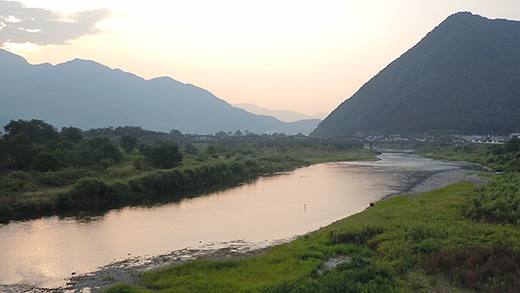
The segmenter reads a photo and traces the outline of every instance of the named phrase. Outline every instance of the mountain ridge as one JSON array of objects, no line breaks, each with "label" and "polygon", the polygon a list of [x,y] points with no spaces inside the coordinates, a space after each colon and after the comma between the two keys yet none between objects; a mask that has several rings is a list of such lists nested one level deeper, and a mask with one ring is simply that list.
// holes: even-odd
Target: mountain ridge
[{"label": "mountain ridge", "polygon": [[301,113],[293,111],[287,110],[276,110],[258,106],[251,103],[237,103],[231,105],[240,108],[257,115],[265,115],[274,117],[281,121],[288,122],[294,122],[302,120],[315,119],[323,120],[327,114],[325,113],[319,113],[315,115],[308,115]]},{"label": "mountain ridge", "polygon": [[59,127],[72,125],[84,129],[117,126],[139,126],[152,130],[166,131],[177,129],[184,133],[210,134],[222,131],[248,130],[255,133],[264,133],[283,132],[289,134],[310,133],[317,123],[306,121],[295,123],[286,123],[271,117],[255,115],[244,110],[238,109],[204,89],[191,84],[185,84],[170,77],[159,77],[148,80],[131,73],[109,67],[92,60],[76,59],[55,65],[48,64],[32,65],[23,58],[0,48],[0,86],[4,89],[0,93],[0,117],[5,120],[18,119],[40,119]]}]

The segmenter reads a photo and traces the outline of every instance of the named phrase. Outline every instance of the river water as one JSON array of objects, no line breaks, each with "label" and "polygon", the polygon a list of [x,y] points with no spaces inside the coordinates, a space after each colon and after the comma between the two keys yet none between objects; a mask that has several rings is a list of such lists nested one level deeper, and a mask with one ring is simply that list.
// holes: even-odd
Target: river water
[{"label": "river water", "polygon": [[186,248],[221,248],[239,243],[254,248],[261,248],[291,239],[363,210],[371,203],[388,196],[405,192],[431,174],[447,170],[468,168],[468,164],[430,160],[414,155],[394,153],[384,153],[375,161],[325,163],[302,168],[290,172],[262,178],[240,186],[200,197],[183,200],[179,202],[152,207],[129,207],[111,211],[100,216],[85,218],[78,217],[62,218],[56,216],[7,224],[0,227],[0,285],[27,284],[43,287],[55,287],[64,285],[65,281],[72,273],[81,274],[93,271],[102,266],[134,256],[155,256]]}]

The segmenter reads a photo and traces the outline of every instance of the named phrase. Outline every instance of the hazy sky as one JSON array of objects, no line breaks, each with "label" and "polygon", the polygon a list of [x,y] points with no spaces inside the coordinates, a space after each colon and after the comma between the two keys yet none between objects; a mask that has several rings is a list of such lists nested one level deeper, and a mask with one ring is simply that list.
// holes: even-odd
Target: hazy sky
[{"label": "hazy sky", "polygon": [[520,0],[384,0],[304,1],[265,0],[259,1],[235,0],[135,1],[111,0],[40,0],[6,1],[0,0],[0,47],[25,57],[32,64],[47,62],[57,64],[77,58],[90,59],[111,67],[134,73],[148,79],[161,76],[168,76],[185,83],[190,83],[206,89],[230,103],[246,102],[273,109],[285,109],[311,114],[330,112],[388,64],[405,52],[448,16],[459,11],[467,11],[487,17],[520,20]]}]

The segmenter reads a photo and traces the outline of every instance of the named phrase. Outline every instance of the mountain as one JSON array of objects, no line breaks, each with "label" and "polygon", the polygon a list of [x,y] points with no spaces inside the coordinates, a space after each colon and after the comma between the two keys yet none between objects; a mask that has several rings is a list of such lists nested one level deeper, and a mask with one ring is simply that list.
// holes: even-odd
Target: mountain
[{"label": "mountain", "polygon": [[515,132],[520,126],[520,22],[500,19],[492,20],[466,12],[461,12],[450,16],[427,35],[417,44],[381,71],[338,107],[312,132],[311,136],[320,137],[402,134],[406,135],[427,133],[432,134],[486,134],[490,132],[499,134]]},{"label": "mountain", "polygon": [[93,61],[77,59],[54,66],[50,64],[31,65],[23,58],[0,48],[0,121],[11,119],[40,119],[57,127],[72,126],[84,129],[114,126],[140,126],[146,129],[164,131],[176,129],[184,133],[208,134],[224,131],[248,130],[255,133],[266,133],[281,132],[289,134],[310,133],[316,124],[308,121],[286,123],[271,117],[252,114],[242,109],[234,107],[205,90],[190,84],[185,84],[168,77],[163,77],[146,80],[136,75],[107,67]]},{"label": "mountain", "polygon": [[288,122],[294,122],[302,120],[307,120],[312,119],[317,120],[316,125],[328,115],[325,113],[320,113],[312,116],[301,113],[285,110],[274,110],[257,106],[253,104],[249,103],[239,103],[237,104],[233,104],[233,106],[240,108],[252,113],[259,115],[265,115],[274,117],[281,121]]}]

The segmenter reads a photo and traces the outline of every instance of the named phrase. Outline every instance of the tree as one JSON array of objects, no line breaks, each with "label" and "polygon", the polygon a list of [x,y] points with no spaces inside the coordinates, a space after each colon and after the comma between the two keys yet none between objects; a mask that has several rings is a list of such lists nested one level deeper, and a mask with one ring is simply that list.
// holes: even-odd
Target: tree
[{"label": "tree", "polygon": [[121,162],[122,157],[120,152],[115,145],[111,143],[109,139],[105,137],[96,137],[88,140],[88,145],[93,155],[92,159],[98,162],[102,159],[112,159],[116,162]]},{"label": "tree", "polygon": [[151,150],[150,157],[152,159],[152,163],[156,168],[167,169],[173,168],[177,166],[181,163],[183,157],[179,150],[179,147],[176,145],[162,145],[158,147],[155,147]]},{"label": "tree", "polygon": [[184,150],[185,152],[189,154],[196,155],[198,152],[198,148],[195,146],[190,142],[189,142],[185,145]]},{"label": "tree", "polygon": [[150,157],[152,151],[152,147],[148,144],[140,144],[138,147],[139,152],[145,156],[148,157]]},{"label": "tree", "polygon": [[1,137],[0,138],[0,170],[4,168],[5,168],[6,161],[7,157],[7,141]]},{"label": "tree", "polygon": [[227,139],[229,137],[228,134],[227,135],[224,131],[220,131],[216,133],[215,136],[216,137],[223,139]]},{"label": "tree", "polygon": [[120,143],[121,147],[125,150],[126,153],[130,153],[135,147],[137,143],[137,138],[133,136],[127,135],[125,135],[121,137]]},{"label": "tree", "polygon": [[41,145],[38,146],[31,142],[27,133],[23,132],[13,137],[7,141],[5,148],[7,156],[7,163],[11,168],[20,170],[25,168],[29,166],[33,160],[35,155],[38,153],[41,148],[45,149],[45,147]]},{"label": "tree", "polygon": [[42,143],[46,141],[55,140],[59,139],[59,133],[55,127],[41,120],[34,119],[30,121],[20,119],[19,121],[12,120],[4,127],[5,133],[3,138],[9,139],[17,135],[22,133],[26,133],[29,140],[34,143]]},{"label": "tree", "polygon": [[61,135],[66,139],[74,143],[77,143],[83,139],[83,133],[81,129],[70,126],[71,127],[62,127],[61,131]]},{"label": "tree", "polygon": [[506,152],[519,152],[520,150],[520,140],[517,138],[512,138],[512,139],[505,143],[504,146]]},{"label": "tree", "polygon": [[37,170],[44,172],[45,171],[53,171],[57,170],[60,166],[60,163],[58,159],[55,154],[52,153],[47,151],[40,151],[35,157],[33,163],[33,167]]},{"label": "tree", "polygon": [[182,132],[178,131],[180,130],[173,129],[169,132],[169,136],[173,138],[176,141],[180,141],[182,140],[184,136],[183,136]]}]

